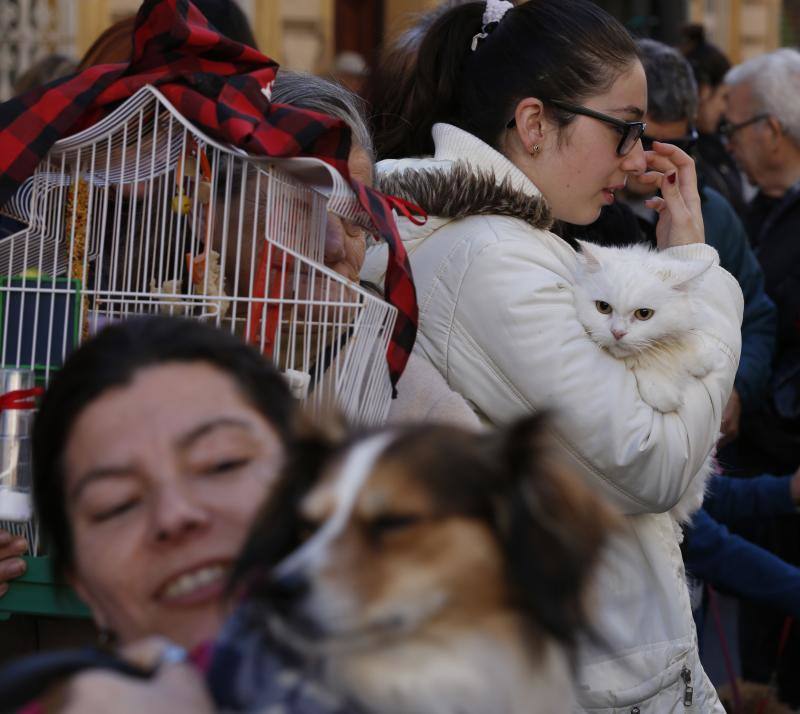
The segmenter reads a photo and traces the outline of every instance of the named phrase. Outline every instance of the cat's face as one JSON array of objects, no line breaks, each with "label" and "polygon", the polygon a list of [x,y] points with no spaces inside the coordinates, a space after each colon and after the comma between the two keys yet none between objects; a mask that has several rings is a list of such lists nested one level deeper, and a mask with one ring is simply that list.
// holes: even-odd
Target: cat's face
[{"label": "cat's face", "polygon": [[644,248],[626,249],[603,248],[582,243],[583,252],[579,255],[575,300],[578,318],[594,341],[618,358],[628,357],[678,340],[693,327],[693,315],[689,289],[690,283],[708,268],[708,264],[679,261],[666,258]]}]

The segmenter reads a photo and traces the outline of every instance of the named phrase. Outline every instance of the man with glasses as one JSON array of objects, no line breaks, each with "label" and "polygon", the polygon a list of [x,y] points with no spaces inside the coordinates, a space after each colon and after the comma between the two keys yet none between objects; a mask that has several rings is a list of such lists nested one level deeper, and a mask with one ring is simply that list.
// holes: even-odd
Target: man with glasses
[{"label": "man with glasses", "polygon": [[[749,60],[731,69],[724,78],[728,91],[724,131],[734,158],[759,191],[748,207],[746,226],[765,277],[766,291],[776,304],[778,312],[778,332],[769,397],[763,408],[753,419],[739,445],[738,463],[746,474],[768,471],[774,473],[786,472],[800,464],[800,52],[785,48]],[[749,606],[741,621],[743,644],[743,675],[766,682],[771,672],[783,620],[778,614]],[[760,541],[786,559],[800,563],[800,538],[795,520],[779,527],[761,528]],[[794,637],[781,660],[781,693],[789,704],[800,705],[800,681],[796,676],[800,663],[800,639]]]}]

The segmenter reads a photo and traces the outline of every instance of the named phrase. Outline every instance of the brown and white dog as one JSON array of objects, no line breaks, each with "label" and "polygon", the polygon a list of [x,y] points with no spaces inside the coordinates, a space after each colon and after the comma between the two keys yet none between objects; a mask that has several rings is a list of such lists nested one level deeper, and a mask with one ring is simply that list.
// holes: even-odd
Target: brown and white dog
[{"label": "brown and white dog", "polygon": [[273,634],[316,664],[327,686],[369,712],[394,714],[566,714],[572,710],[570,653],[576,638],[586,626],[586,584],[615,518],[584,485],[561,467],[545,445],[541,419],[529,418],[494,434],[478,434],[455,428],[429,425],[382,430],[339,444],[317,437],[301,440],[290,453],[289,464],[258,519],[233,577],[249,582],[252,596],[270,606]]}]

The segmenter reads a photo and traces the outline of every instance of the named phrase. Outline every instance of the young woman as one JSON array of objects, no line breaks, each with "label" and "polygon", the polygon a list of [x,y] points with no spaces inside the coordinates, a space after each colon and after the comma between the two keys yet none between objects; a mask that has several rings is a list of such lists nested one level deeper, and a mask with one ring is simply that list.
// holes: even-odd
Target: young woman
[{"label": "young woman", "polygon": [[[690,705],[703,712],[723,711],[700,665],[678,541],[667,512],[684,493],[713,447],[735,372],[740,348],[741,292],[733,278],[718,266],[717,251],[703,244],[703,227],[693,161],[676,147],[657,143],[645,153],[640,142],[647,97],[645,75],[632,39],[618,23],[589,0],[536,0],[516,6],[494,0],[455,7],[437,20],[422,40],[404,108],[395,119],[409,129],[400,141],[409,157],[379,163],[380,187],[419,204],[431,217],[422,228],[400,220],[414,272],[420,308],[420,326],[416,351],[430,361],[487,422],[503,423],[520,414],[544,408],[553,410],[558,438],[589,481],[627,514],[630,536],[611,548],[599,583],[597,621],[604,647],[583,648],[576,690],[584,712],[682,712]],[[648,202],[659,212],[658,245],[671,259],[712,263],[696,294],[707,315],[704,334],[715,355],[715,370],[688,386],[683,407],[670,414],[655,411],[641,399],[634,374],[592,341],[576,317],[573,293],[576,252],[548,229],[553,219],[581,224],[593,222],[631,175],[660,188],[663,195]],[[380,280],[382,248],[371,249],[362,278]],[[390,142],[375,138],[390,156]]]}]

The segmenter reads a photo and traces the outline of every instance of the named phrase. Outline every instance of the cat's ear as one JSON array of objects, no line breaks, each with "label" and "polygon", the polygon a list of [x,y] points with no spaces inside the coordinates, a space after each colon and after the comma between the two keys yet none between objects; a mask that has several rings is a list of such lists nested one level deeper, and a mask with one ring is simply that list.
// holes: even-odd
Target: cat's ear
[{"label": "cat's ear", "polygon": [[678,281],[672,283],[673,289],[681,292],[685,292],[689,290],[693,283],[703,275],[714,265],[713,261],[691,261],[683,264],[680,272],[674,275]]},{"label": "cat's ear", "polygon": [[592,245],[586,241],[576,240],[582,250],[578,254],[579,261],[585,268],[587,272],[592,273],[601,271],[602,266],[596,255],[592,250]]}]

